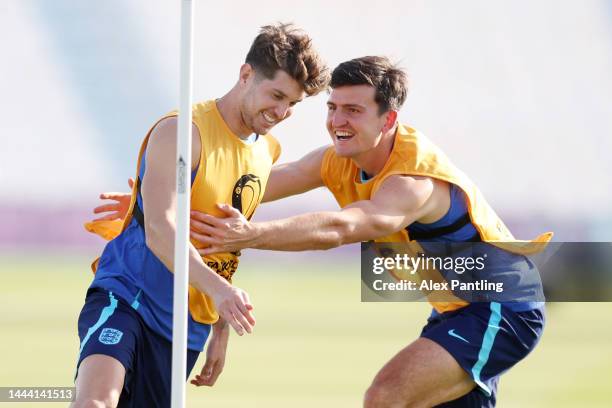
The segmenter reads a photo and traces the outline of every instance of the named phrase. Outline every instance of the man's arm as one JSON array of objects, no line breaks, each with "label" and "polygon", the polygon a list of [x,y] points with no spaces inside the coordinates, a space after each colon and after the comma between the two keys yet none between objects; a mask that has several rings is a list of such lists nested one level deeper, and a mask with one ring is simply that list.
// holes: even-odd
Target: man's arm
[{"label": "man's arm", "polygon": [[[381,186],[372,199],[355,202],[339,211],[333,211],[310,213],[279,220],[257,223],[249,222],[236,210],[229,206],[219,206],[229,217],[217,218],[199,213],[196,227],[199,232],[192,232],[192,237],[212,246],[199,251],[203,254],[236,250],[244,248],[251,248],[294,251],[330,248],[345,244],[376,239],[396,232],[428,214],[439,204],[440,194],[433,194],[436,183],[431,178],[396,175],[389,177]],[[192,226],[194,221],[192,214]]]},{"label": "man's arm", "polygon": [[269,178],[262,202],[267,202],[306,192],[315,188],[323,186],[320,172],[324,154],[329,146],[324,146],[309,153],[297,161],[281,164],[273,167]]},{"label": "man's arm", "polygon": [[228,325],[223,319],[219,319],[219,321],[213,325],[211,338],[208,342],[206,354],[206,361],[199,374],[195,375],[194,379],[191,380],[191,384],[198,386],[208,386],[212,387],[223,370],[227,351],[227,346],[229,338],[229,329]]},{"label": "man's arm", "polygon": [[[146,244],[171,272],[174,267],[174,244],[176,231],[175,218],[177,201],[175,171],[177,132],[177,119],[173,117],[161,121],[152,132],[147,148],[147,163],[141,189],[144,205]],[[189,278],[190,284],[213,298],[219,315],[233,327],[240,336],[245,331],[250,332],[255,322],[251,312],[252,307],[245,292],[232,286],[205,264],[195,248],[190,243],[189,252]],[[201,147],[199,133],[194,125],[192,143],[192,163],[197,167]]]}]

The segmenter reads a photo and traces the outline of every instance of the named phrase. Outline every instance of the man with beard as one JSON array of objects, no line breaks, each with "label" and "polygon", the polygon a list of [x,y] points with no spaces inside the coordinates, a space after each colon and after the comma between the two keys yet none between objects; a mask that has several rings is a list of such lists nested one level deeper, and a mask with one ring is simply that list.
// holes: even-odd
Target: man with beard
[{"label": "man with beard", "polygon": [[[77,367],[75,407],[93,406],[166,407],[170,405],[173,280],[173,252],[176,197],[175,176],[177,113],[173,112],[156,121],[144,140],[139,155],[136,181],[121,223],[101,219],[87,225],[88,229],[111,240],[93,266],[95,274],[79,318],[80,352]],[[277,124],[291,115],[292,108],[306,96],[315,95],[327,87],[329,76],[328,70],[312,46],[310,38],[289,23],[263,27],[251,46],[234,87],[221,98],[193,105],[192,167],[191,172],[191,205],[194,210],[221,215],[214,205],[220,202],[237,207],[246,218],[250,218],[263,196],[271,167],[280,154],[280,145],[268,132]],[[227,252],[201,257],[196,250],[204,245],[193,239],[189,249],[189,269],[188,376],[212,329],[205,366],[191,383],[212,386],[223,368],[230,324],[238,334],[249,333],[255,323],[248,295],[230,283],[238,264],[238,254]]]},{"label": "man with beard", "polygon": [[[436,242],[446,246],[455,243],[463,247],[477,243],[488,248],[491,255],[487,260],[486,277],[494,280],[501,276],[509,282],[517,282],[510,295],[525,292],[541,293],[540,281],[523,283],[522,277],[528,273],[537,275],[537,270],[525,255],[542,248],[551,239],[552,233],[547,233],[524,245],[516,240],[470,179],[451,162],[440,149],[414,128],[397,122],[397,115],[407,95],[407,76],[386,58],[369,56],[344,62],[333,70],[326,125],[334,145],[315,150],[296,162],[274,166],[263,201],[272,201],[323,186],[331,190],[342,210],[315,212],[267,222],[251,222],[230,206],[219,205],[226,217],[221,218],[199,212],[192,213],[192,237],[210,246],[199,251],[204,255],[247,248],[292,251],[330,248],[345,244],[372,240],[429,246]],[[537,344],[544,326],[544,304],[539,297],[494,301],[474,301],[451,296],[432,301],[433,311],[419,338],[405,347],[379,371],[365,395],[365,407],[490,407],[495,405],[497,384],[500,376],[527,355]]]}]

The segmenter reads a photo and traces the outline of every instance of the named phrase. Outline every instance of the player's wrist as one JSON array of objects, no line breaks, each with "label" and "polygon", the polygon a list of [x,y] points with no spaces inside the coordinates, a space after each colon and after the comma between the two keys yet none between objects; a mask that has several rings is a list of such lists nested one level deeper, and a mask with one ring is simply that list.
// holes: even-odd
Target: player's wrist
[{"label": "player's wrist", "polygon": [[254,248],[259,248],[265,241],[266,227],[266,223],[251,223],[251,236],[247,247]]},{"label": "player's wrist", "polygon": [[212,277],[210,287],[210,297],[217,297],[225,293],[231,289],[231,284],[217,274],[213,272],[215,276]]},{"label": "player's wrist", "polygon": [[198,270],[204,273],[198,273],[192,274],[193,280],[190,282],[194,287],[212,298],[216,298],[230,287],[232,287],[230,283],[206,265],[204,265],[204,270]]},{"label": "player's wrist", "polygon": [[219,317],[218,321],[212,325],[213,332],[213,336],[216,338],[221,338],[230,336],[229,335],[229,329],[230,327],[228,323],[221,317]]}]

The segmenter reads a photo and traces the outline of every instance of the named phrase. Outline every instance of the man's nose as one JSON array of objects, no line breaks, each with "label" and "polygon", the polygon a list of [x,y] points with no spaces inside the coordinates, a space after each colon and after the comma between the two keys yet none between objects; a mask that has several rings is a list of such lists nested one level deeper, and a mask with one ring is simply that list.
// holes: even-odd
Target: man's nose
[{"label": "man's nose", "polygon": [[347,123],[345,115],[338,111],[334,111],[336,112],[331,113],[331,126],[335,128],[343,126]]},{"label": "man's nose", "polygon": [[290,115],[290,108],[289,104],[283,104],[278,106],[277,106],[274,111],[276,116],[278,120],[283,120],[286,116]]}]

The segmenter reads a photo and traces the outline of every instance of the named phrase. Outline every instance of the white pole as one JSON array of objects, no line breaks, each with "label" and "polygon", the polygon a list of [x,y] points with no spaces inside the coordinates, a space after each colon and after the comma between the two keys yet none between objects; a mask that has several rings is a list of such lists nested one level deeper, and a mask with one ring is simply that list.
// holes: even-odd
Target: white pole
[{"label": "white pole", "polygon": [[174,289],[173,322],[171,404],[172,408],[184,408],[185,402],[187,331],[188,295],[189,219],[190,205],[191,171],[192,110],[191,106],[192,92],[192,30],[193,0],[182,0],[181,17],[180,78],[180,94],[178,122],[177,159],[177,193],[176,232],[174,254]]}]

